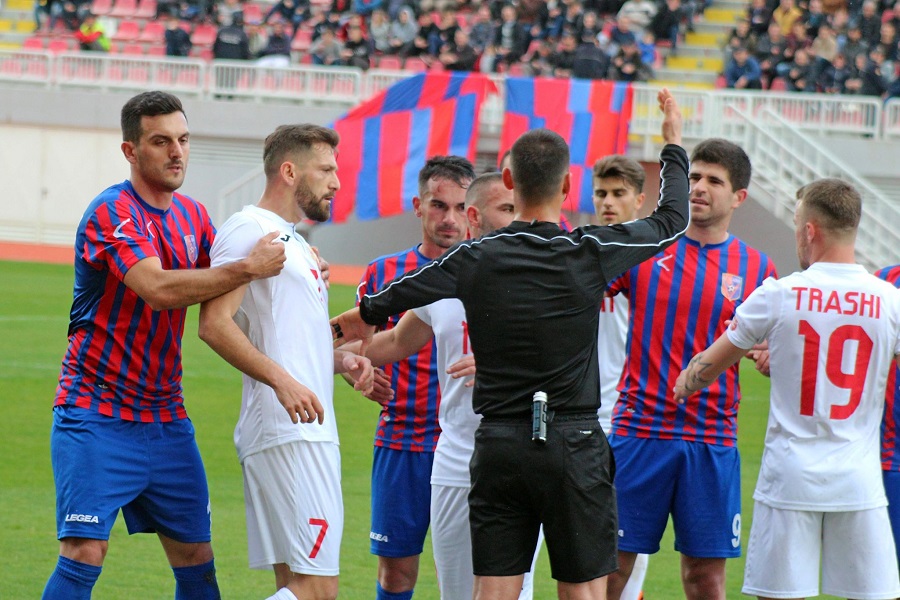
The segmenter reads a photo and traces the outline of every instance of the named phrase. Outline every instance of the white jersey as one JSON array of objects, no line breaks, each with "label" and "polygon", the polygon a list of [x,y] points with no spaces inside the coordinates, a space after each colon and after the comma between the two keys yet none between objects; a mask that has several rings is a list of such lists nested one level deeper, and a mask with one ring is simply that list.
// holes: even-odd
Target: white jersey
[{"label": "white jersey", "polygon": [[771,369],[771,404],[763,457],[754,499],[774,508],[830,512],[861,510],[886,506],[880,463],[879,431],[883,410],[885,385],[894,355],[900,351],[900,292],[891,285],[867,273],[862,266],[849,264],[817,263],[806,270],[778,280],[768,279],[737,309],[734,328],[726,331],[730,341],[742,349],[768,339]]},{"label": "white jersey", "polygon": [[286,257],[284,268],[278,276],[253,281],[248,286],[235,320],[255,347],[286,370],[292,377],[315,393],[325,412],[324,422],[294,424],[270,387],[244,375],[241,410],[234,437],[239,459],[264,449],[295,440],[339,442],[333,407],[334,357],[328,312],[328,298],[315,255],[304,239],[294,231],[294,225],[271,212],[255,206],[248,206],[227,220],[217,234],[211,252],[212,267],[245,258],[261,236],[278,229],[285,245]]},{"label": "white jersey", "polygon": [[431,484],[456,487],[470,487],[469,463],[474,449],[474,435],[481,418],[472,408],[472,388],[465,387],[466,378],[455,379],[446,373],[448,367],[472,352],[468,337],[465,309],[458,299],[445,299],[413,310],[414,314],[432,328],[436,340],[438,372],[441,395],[441,401],[438,418],[441,429],[441,434],[436,447],[431,479]]},{"label": "white jersey", "polygon": [[609,433],[611,428],[611,414],[618,397],[618,386],[625,360],[625,351],[628,328],[628,298],[624,295],[620,294],[613,297],[604,297],[600,309],[598,335],[598,358],[600,374],[600,386],[601,406],[598,410],[598,418],[605,433]]}]

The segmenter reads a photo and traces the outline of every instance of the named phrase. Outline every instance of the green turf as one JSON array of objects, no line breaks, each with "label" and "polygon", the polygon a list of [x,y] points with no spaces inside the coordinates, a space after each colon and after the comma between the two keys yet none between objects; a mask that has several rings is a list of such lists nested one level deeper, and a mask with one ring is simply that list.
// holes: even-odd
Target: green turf
[{"label": "green turf", "polygon": [[[0,578],[0,599],[38,599],[56,559],[54,492],[49,460],[49,436],[52,400],[60,361],[66,345],[67,315],[71,299],[72,267],[0,262],[0,405],[3,409],[0,478],[0,553],[6,559]],[[247,568],[241,475],[231,437],[240,401],[240,376],[215,355],[196,337],[196,309],[192,309],[184,340],[186,406],[196,426],[199,444],[206,464],[212,499],[213,542],[223,598],[235,599],[263,598],[274,592],[274,576]],[[369,488],[372,438],[378,409],[339,380],[336,384],[336,409],[342,445],[344,499],[346,516],[341,563],[341,598],[362,600],[374,598],[375,560],[368,552]],[[156,538],[148,535],[128,536],[120,518],[112,534],[109,554],[93,597],[99,600],[129,598],[172,598],[175,585]],[[767,412],[768,382],[754,373],[749,364],[744,366],[744,398],[740,418],[740,445],[743,462],[743,538],[748,534],[752,509],[751,495],[758,469]],[[660,552],[651,558],[644,596],[649,600],[682,597],[677,556],[672,549],[672,536],[668,531]],[[430,549],[427,541],[416,596],[417,600],[438,599]],[[544,554],[536,574],[536,599],[555,598],[555,587]],[[739,598],[743,558],[728,561],[728,597]],[[351,306],[353,288],[333,285],[331,292],[332,312]]]}]

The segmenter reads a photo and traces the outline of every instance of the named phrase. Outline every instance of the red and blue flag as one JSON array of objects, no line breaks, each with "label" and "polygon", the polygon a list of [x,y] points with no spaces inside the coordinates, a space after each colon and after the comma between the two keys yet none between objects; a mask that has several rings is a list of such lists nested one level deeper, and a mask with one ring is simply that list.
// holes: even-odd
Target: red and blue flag
[{"label": "red and blue flag", "polygon": [[360,220],[371,220],[412,210],[412,198],[417,195],[418,173],[428,158],[437,155],[459,155],[474,161],[479,133],[478,126],[481,106],[487,94],[497,92],[494,84],[482,73],[421,73],[397,83],[354,108],[334,123],[333,127],[341,136],[337,162],[341,188],[334,199],[332,217],[334,222],[344,222],[353,211]]},{"label": "red and blue flag", "polygon": [[506,83],[506,109],[500,143],[500,154],[504,152],[526,131],[537,128],[547,128],[561,135],[569,143],[572,180],[572,191],[563,206],[566,211],[593,212],[592,199],[592,169],[595,162],[604,156],[624,153],[627,147],[628,131],[632,113],[633,91],[629,83],[593,80],[536,78],[507,78]]}]

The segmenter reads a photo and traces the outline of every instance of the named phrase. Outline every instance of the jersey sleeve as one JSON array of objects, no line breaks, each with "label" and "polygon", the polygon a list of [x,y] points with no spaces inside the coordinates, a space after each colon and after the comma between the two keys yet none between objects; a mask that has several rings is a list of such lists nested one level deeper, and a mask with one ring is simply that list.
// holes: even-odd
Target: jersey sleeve
[{"label": "jersey sleeve", "polygon": [[775,279],[767,279],[762,286],[756,288],[744,302],[737,308],[733,323],[726,331],[729,340],[739,348],[748,349],[766,339],[774,323],[770,303],[777,300],[778,294],[774,284]]},{"label": "jersey sleeve", "polygon": [[359,306],[362,297],[369,293],[373,293],[375,291],[376,271],[377,267],[375,262],[369,264],[358,286],[355,300],[356,306]]},{"label": "jersey sleeve", "polygon": [[378,325],[385,323],[390,316],[446,298],[457,297],[457,279],[459,271],[470,256],[471,249],[465,242],[448,251],[444,256],[411,272],[400,276],[386,285],[379,291],[363,296],[360,302],[360,314],[363,320],[369,324]]},{"label": "jersey sleeve", "polygon": [[422,321],[429,326],[433,327],[431,310],[432,311],[433,304],[432,304],[421,307],[413,308],[412,312]]},{"label": "jersey sleeve", "polygon": [[686,152],[679,145],[665,145],[660,155],[661,181],[660,197],[656,210],[648,217],[626,223],[606,226],[589,226],[581,229],[585,238],[593,240],[601,251],[600,265],[606,279],[611,281],[630,268],[652,257],[673,243],[685,233],[690,220],[689,160]]},{"label": "jersey sleeve", "polygon": [[108,268],[118,280],[122,280],[129,269],[141,260],[159,255],[152,241],[150,233],[142,226],[143,220],[132,205],[123,201],[112,201],[99,204],[94,212],[88,219],[85,225],[85,238],[81,257],[95,269]]},{"label": "jersey sleeve", "polygon": [[216,235],[216,230],[211,218],[204,207],[198,203],[198,207],[201,223],[199,241],[200,253],[197,264],[197,268],[207,268],[211,266],[211,251]]},{"label": "jersey sleeve", "polygon": [[627,296],[630,288],[630,276],[631,272],[630,270],[623,273],[610,282],[606,291],[607,296],[614,296],[621,293]]},{"label": "jersey sleeve", "polygon": [[257,242],[265,233],[259,223],[254,220],[242,217],[241,212],[230,218],[223,226],[216,236],[210,251],[210,262],[212,267],[217,267],[244,259],[248,256]]}]

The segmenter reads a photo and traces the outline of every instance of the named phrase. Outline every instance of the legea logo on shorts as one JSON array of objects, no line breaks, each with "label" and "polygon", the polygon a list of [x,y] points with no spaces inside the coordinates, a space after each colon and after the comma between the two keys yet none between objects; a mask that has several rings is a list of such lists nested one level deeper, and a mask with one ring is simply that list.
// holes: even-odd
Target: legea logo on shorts
[{"label": "legea logo on shorts", "polygon": [[99,523],[99,519],[96,515],[76,514],[67,514],[65,518],[65,522],[72,522],[95,523]]},{"label": "legea logo on shorts", "polygon": [[387,535],[374,532],[370,532],[370,539],[379,542],[385,542],[385,543],[389,542],[389,538]]}]

